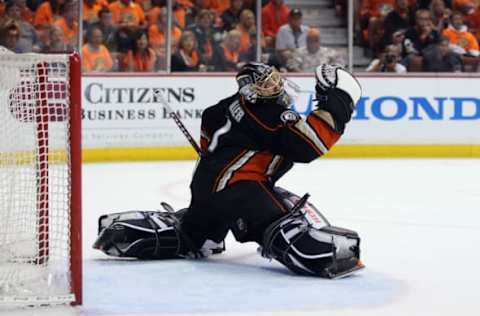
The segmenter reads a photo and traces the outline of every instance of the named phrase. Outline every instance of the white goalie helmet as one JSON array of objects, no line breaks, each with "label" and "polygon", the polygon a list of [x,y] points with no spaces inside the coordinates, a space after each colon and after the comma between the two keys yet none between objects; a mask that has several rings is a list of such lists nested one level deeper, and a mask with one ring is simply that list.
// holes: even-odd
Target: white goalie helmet
[{"label": "white goalie helmet", "polygon": [[241,68],[236,76],[236,79],[239,86],[239,89],[243,95],[253,94],[259,98],[275,98],[281,95],[284,91],[284,80],[279,72],[273,67],[266,64],[254,62],[249,62]]}]

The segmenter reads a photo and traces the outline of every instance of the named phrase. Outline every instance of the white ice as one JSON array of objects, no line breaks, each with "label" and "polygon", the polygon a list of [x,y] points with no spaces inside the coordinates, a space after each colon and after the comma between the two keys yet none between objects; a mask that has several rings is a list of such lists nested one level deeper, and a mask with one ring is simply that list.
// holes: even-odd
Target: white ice
[{"label": "white ice", "polygon": [[423,159],[385,160],[321,159],[309,165],[297,165],[278,184],[300,195],[311,193],[311,200],[333,224],[357,230],[362,238],[362,259],[367,268],[356,275],[338,280],[332,280],[295,276],[280,265],[261,258],[256,252],[256,244],[238,244],[229,236],[226,253],[202,261],[178,260],[149,262],[112,259],[90,248],[96,236],[98,216],[105,213],[137,209],[158,209],[162,200],[178,208],[188,206],[190,195],[188,185],[195,162],[171,162],[88,164],[83,166],[84,252],[84,305],[73,309],[58,309],[7,311],[7,315],[63,315],[101,316],[214,315],[340,315],[344,316],[409,315],[478,315],[480,310],[480,249],[480,159]]}]

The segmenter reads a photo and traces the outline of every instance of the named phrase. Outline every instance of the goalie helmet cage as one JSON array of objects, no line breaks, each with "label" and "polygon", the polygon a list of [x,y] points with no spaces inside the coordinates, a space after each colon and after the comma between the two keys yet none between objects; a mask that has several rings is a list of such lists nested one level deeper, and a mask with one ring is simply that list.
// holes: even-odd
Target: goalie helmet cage
[{"label": "goalie helmet cage", "polygon": [[82,303],[81,204],[81,73],[80,58],[78,54],[15,54],[0,50],[0,310],[6,306],[24,306],[47,305],[70,303],[75,305]]}]

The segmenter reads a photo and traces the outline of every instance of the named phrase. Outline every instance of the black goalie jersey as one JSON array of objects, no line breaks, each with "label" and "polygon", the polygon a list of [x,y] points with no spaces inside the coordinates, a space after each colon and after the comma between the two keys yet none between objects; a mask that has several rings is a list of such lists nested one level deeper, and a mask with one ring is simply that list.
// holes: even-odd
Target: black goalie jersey
[{"label": "black goalie jersey", "polygon": [[293,162],[308,162],[326,153],[340,137],[326,122],[321,119],[318,112],[314,111],[304,120],[298,114],[283,107],[269,99],[262,99],[253,104],[246,101],[242,95],[235,94],[206,109],[202,115],[201,136],[201,146],[203,153],[197,165],[191,184],[192,201],[183,219],[183,228],[199,248],[207,238],[218,242],[224,239],[230,228],[239,242],[254,241],[261,243],[263,232],[270,223],[289,211],[274,191],[274,183],[293,166]]},{"label": "black goalie jersey", "polygon": [[340,137],[319,115],[317,111],[313,111],[305,121],[296,113],[266,99],[258,101],[254,104],[248,102],[238,93],[206,109],[202,115],[201,134],[201,148],[204,153],[197,167],[192,185],[201,185],[203,193],[213,193],[218,192],[239,181],[246,180],[273,183],[292,167],[293,162],[309,162],[327,152]]}]

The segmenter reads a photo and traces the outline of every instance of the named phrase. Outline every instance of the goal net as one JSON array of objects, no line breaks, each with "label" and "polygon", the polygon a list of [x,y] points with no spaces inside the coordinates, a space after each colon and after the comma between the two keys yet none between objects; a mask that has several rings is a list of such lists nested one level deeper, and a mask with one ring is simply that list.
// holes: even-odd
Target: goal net
[{"label": "goal net", "polygon": [[81,286],[80,147],[80,68],[78,55],[14,54],[0,50],[0,307],[7,305],[27,305],[81,303]]}]

